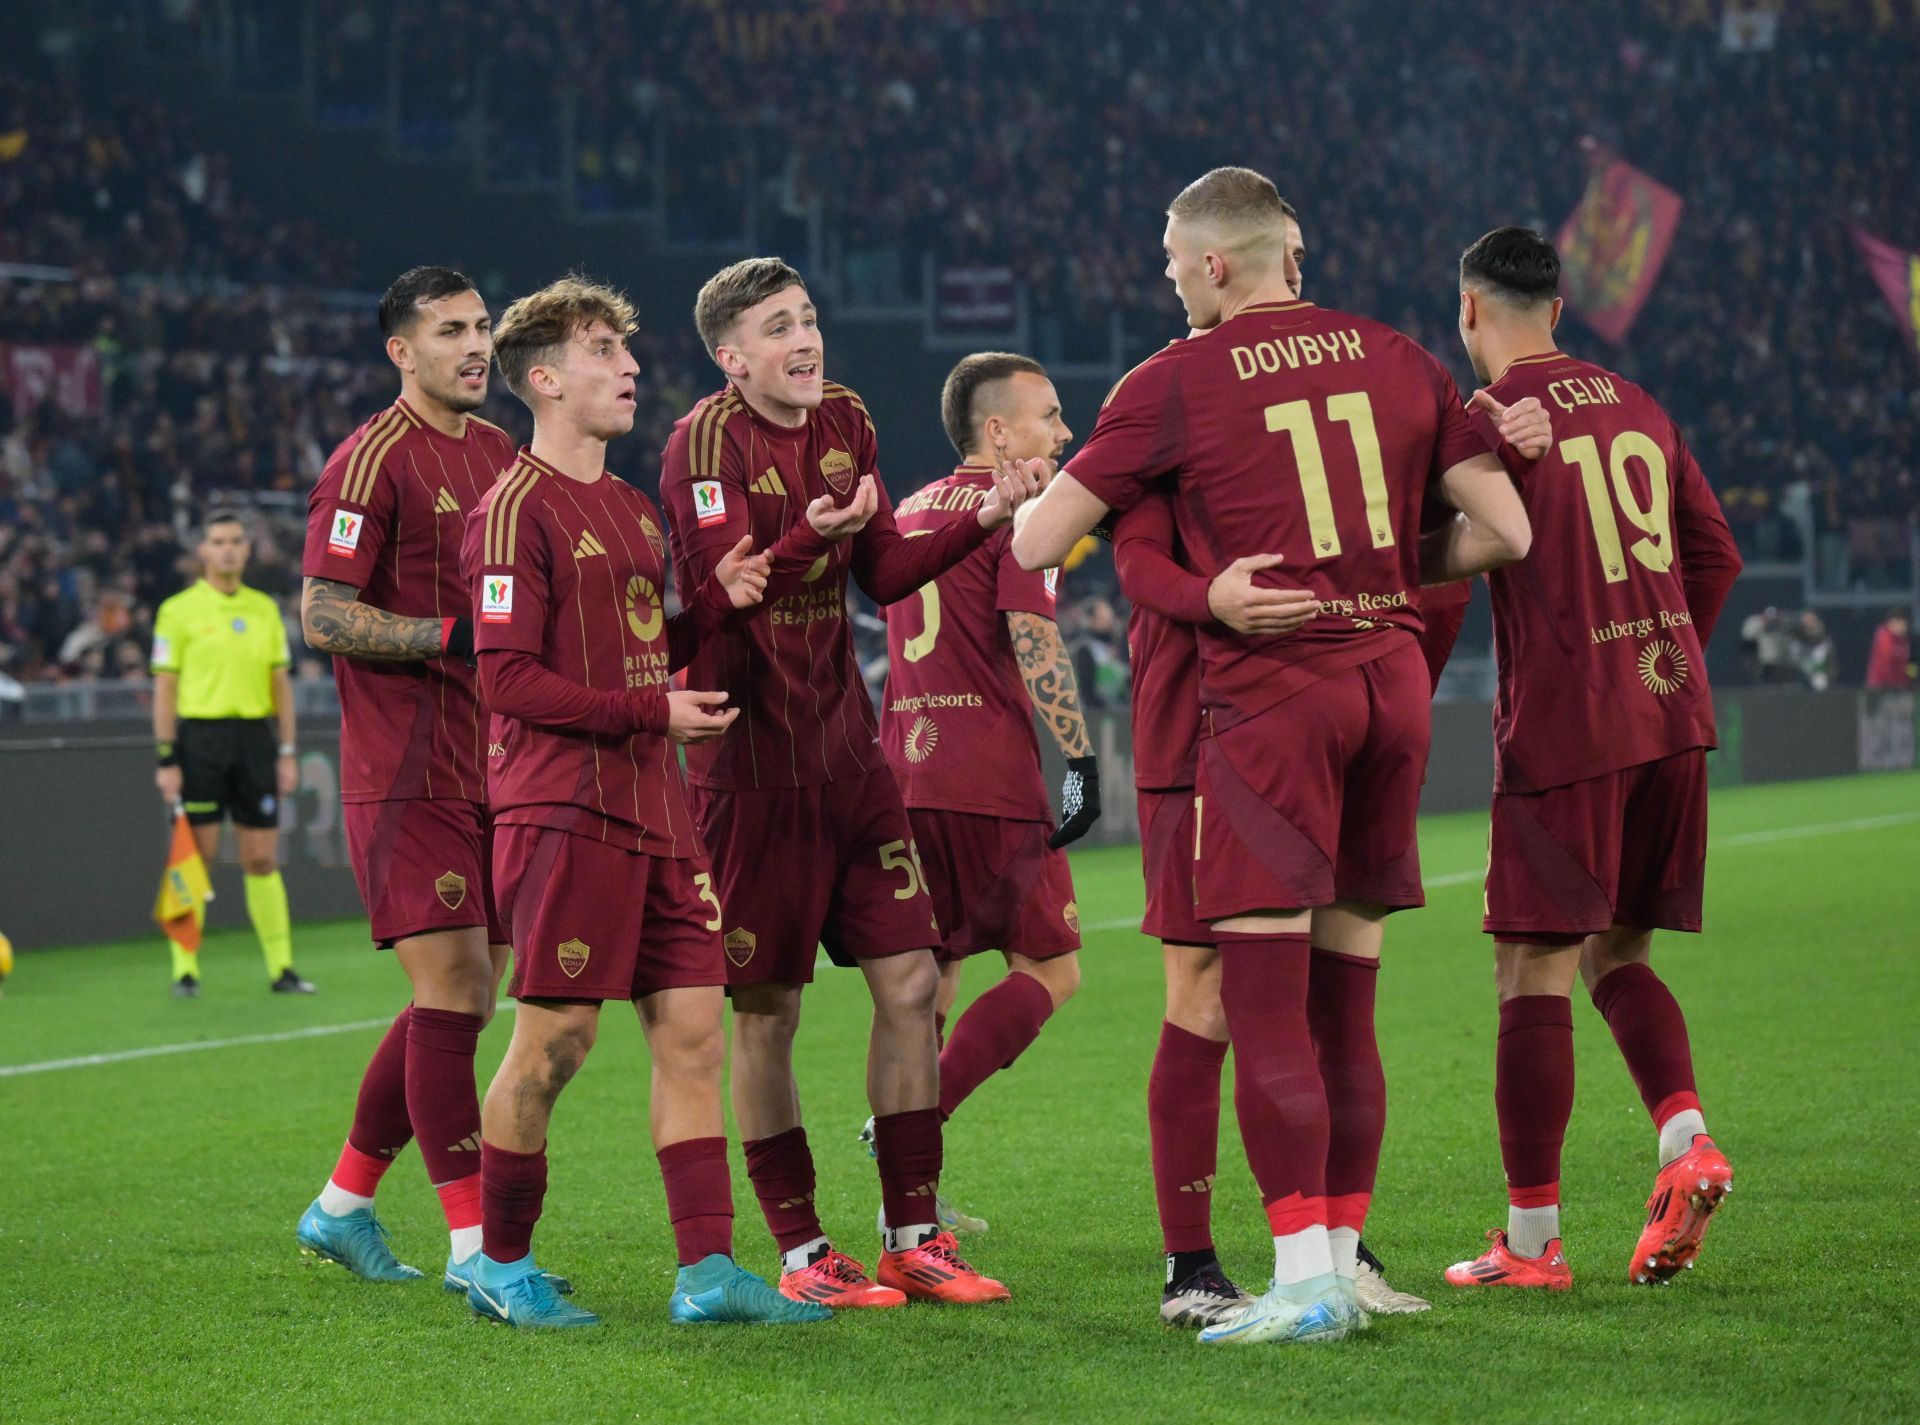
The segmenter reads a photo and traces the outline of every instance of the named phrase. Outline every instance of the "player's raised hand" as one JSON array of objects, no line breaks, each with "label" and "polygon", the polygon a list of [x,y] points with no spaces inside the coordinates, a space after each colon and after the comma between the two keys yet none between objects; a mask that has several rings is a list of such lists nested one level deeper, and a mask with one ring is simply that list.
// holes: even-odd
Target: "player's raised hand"
[{"label": "player's raised hand", "polygon": [[711,740],[724,734],[739,714],[739,708],[729,708],[719,712],[708,711],[725,705],[728,695],[723,692],[672,690],[667,695],[670,712],[667,737],[675,743],[690,743]]},{"label": "player's raised hand", "polygon": [[1028,500],[1039,493],[1052,473],[1051,463],[1043,459],[1014,460],[1007,457],[1003,449],[995,448],[993,474],[994,488],[979,510],[978,517],[982,527],[989,530],[997,529],[1011,520],[1016,510]]},{"label": "player's raised hand", "polygon": [[750,535],[743,538],[720,560],[715,569],[715,576],[726,591],[734,608],[745,608],[761,603],[770,573],[770,558],[764,554],[755,555],[752,551],[753,540]]},{"label": "player's raised hand", "polygon": [[1492,419],[1502,439],[1513,446],[1528,460],[1537,460],[1551,448],[1553,443],[1550,416],[1536,397],[1527,397],[1509,406],[1501,405],[1485,388],[1476,391],[1468,403],[1468,408],[1482,410]]},{"label": "player's raised hand", "polygon": [[1254,583],[1255,574],[1283,563],[1284,555],[1273,554],[1241,557],[1214,578],[1208,589],[1208,606],[1215,619],[1239,633],[1256,636],[1282,636],[1296,631],[1320,613],[1320,604],[1309,591],[1298,588],[1273,588]]},{"label": "player's raised hand", "polygon": [[837,543],[854,535],[864,528],[878,510],[878,495],[875,477],[870,473],[861,479],[850,502],[845,506],[837,506],[830,495],[822,495],[809,504],[806,517],[814,531],[830,543]]}]

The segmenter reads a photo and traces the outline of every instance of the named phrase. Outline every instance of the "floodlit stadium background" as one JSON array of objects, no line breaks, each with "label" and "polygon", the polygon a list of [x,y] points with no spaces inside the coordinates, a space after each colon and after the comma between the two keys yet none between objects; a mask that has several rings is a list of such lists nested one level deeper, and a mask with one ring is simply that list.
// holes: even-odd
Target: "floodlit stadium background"
[{"label": "floodlit stadium background", "polygon": [[[430,1352],[439,1317],[281,1294],[272,1326],[245,1323],[343,1107],[336,1101],[398,977],[362,951],[329,751],[337,714],[325,660],[299,650],[297,564],[306,493],[332,445],[392,395],[372,302],[400,268],[440,261],[472,273],[492,306],[575,267],[626,287],[640,308],[641,420],[612,463],[651,492],[670,421],[718,382],[690,325],[698,281],[733,256],[777,251],[805,272],[824,315],[830,375],[867,399],[896,499],[950,467],[936,409],[940,377],[965,350],[1015,348],[1046,361],[1082,436],[1112,379],[1182,329],[1158,253],[1163,206],[1198,171],[1232,161],[1267,171],[1304,215],[1308,297],[1395,323],[1472,381],[1453,332],[1458,251],[1490,226],[1532,224],[1592,260],[1561,344],[1644,383],[1678,420],[1725,506],[1747,562],[1708,659],[1721,709],[1715,832],[1756,838],[1715,857],[1709,935],[1675,953],[1699,1032],[1725,1056],[1709,1088],[1758,1142],[1780,1146],[1772,1206],[1736,1203],[1724,1277],[1782,1293],[1776,1306],[1720,1302],[1778,1361],[1695,1399],[1708,1415],[1766,1415],[1839,1368],[1784,1333],[1802,1277],[1825,1276],[1887,1310],[1896,1288],[1858,1285],[1866,1264],[1914,1265],[1910,1227],[1838,1251],[1799,1220],[1873,1195],[1817,1182],[1851,1104],[1877,1102],[1908,1121],[1914,1050],[1847,1051],[1917,995],[1907,956],[1919,798],[1912,676],[1885,623],[1917,600],[1920,487],[1920,10],[1902,0],[1633,0],[1615,5],[1178,3],[517,1],[16,0],[0,19],[0,928],[22,954],[0,1000],[0,1139],[17,1204],[0,1227],[7,1300],[54,1336],[0,1378],[5,1413],[195,1414],[200,1380],[244,1411],[310,1412],[265,1396],[293,1348],[314,1409],[354,1408],[337,1372],[385,1331]],[[242,931],[226,939],[231,1002],[167,1000],[163,943],[147,917],[165,845],[146,728],[152,610],[191,574],[182,538],[209,504],[237,503],[255,517],[254,583],[280,599],[293,628],[305,758],[283,837],[312,1003],[267,1002]],[[1389,1249],[1422,1271],[1470,1246],[1495,1158],[1484,1077],[1492,1024],[1471,884],[1484,834],[1491,637],[1481,593],[1440,696],[1429,875],[1456,877],[1410,933],[1432,1003],[1460,1006],[1446,1034],[1403,999],[1383,1029],[1401,1111],[1425,1101],[1431,1120],[1397,1140],[1410,1216]],[[1124,929],[1139,906],[1128,851],[1083,856],[1089,990],[1047,1063],[1081,1099],[1041,1132],[1053,1095],[1010,1081],[992,1120],[1027,1182],[1072,1149],[1082,1207],[1046,1206],[1056,1248],[1100,1218],[1097,1273],[1153,1264],[1137,1178],[1096,1176],[1078,1159],[1142,1136],[1130,1057],[1093,1074],[1099,1051],[1154,1023],[1151,948]],[[1686,1355],[1701,1338],[1635,1306],[1541,1327],[1521,1311],[1476,1320],[1458,1342],[1394,1343],[1411,1374],[1355,1401],[1338,1373],[1309,1383],[1360,1414],[1420,1416],[1515,1335],[1586,1389],[1577,1404],[1672,1402],[1633,1378],[1632,1352]],[[1116,1406],[1082,1361],[1035,1385],[1031,1350],[1070,1354],[1088,1315],[1125,1336],[1133,1307],[1089,1291],[1048,1322],[964,1338],[976,1381],[897,1408],[935,1416],[977,1398],[1069,1416]],[[1128,843],[1125,607],[1102,549],[1066,574],[1061,609],[1112,790],[1103,839]],[[201,1325],[151,1361],[84,1367],[145,1329],[83,1288],[164,1290],[186,1253]],[[1092,1355],[1144,1405],[1185,1409],[1174,1348]],[[165,1215],[116,1219],[122,1200],[163,1191],[179,1205],[211,1192],[236,1226],[175,1233]],[[1920,1410],[1866,1346],[1837,1409]],[[855,1112],[850,1050],[814,1042],[822,1106]],[[703,1347],[682,1373],[719,1402],[749,1366]],[[462,1369],[539,1379],[555,1362],[494,1345]],[[634,1216],[617,1162],[580,1189],[618,1223]],[[236,869],[221,865],[212,930],[243,928]],[[857,1352],[801,1387],[856,1399]],[[1780,1003],[1746,976],[1809,976],[1808,1003]],[[881,625],[863,617],[860,649],[874,688],[885,675]],[[498,382],[485,414],[523,436],[526,414]],[[1804,1055],[1790,1088],[1748,1051]],[[632,1099],[607,1086],[597,1103],[637,1136]],[[1258,1401],[1252,1375],[1216,1385],[1237,1410]],[[924,1326],[900,1355],[956,1349]],[[1029,1281],[1061,1260],[1030,1242]],[[202,1053],[197,1043],[309,1034]],[[1017,1231],[1020,1199],[985,1193]],[[121,1066],[33,1067],[129,1053]],[[1848,995],[1877,1003],[1848,1031]]]}]

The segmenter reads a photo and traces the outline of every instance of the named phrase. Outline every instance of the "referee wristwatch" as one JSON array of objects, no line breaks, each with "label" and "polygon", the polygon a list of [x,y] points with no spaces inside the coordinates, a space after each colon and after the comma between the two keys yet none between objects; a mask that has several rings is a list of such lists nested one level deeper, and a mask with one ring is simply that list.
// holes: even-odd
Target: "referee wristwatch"
[{"label": "referee wristwatch", "polygon": [[156,747],[157,765],[162,768],[180,766],[176,745],[170,741],[158,741]]},{"label": "referee wristwatch", "polygon": [[278,749],[278,756],[284,758],[297,756],[297,745],[291,742],[280,743]]}]

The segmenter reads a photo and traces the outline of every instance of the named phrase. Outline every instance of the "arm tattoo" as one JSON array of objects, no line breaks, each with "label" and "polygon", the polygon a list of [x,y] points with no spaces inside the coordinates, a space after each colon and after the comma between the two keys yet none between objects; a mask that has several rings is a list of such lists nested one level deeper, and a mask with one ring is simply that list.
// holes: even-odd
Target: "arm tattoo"
[{"label": "arm tattoo", "polygon": [[441,652],[441,619],[402,617],[359,602],[359,590],[348,584],[316,578],[306,579],[302,626],[312,647],[330,653],[384,661],[416,661],[438,656]]},{"label": "arm tattoo", "polygon": [[1015,657],[1033,705],[1063,753],[1067,757],[1091,756],[1092,748],[1080,700],[1072,660],[1064,646],[1055,620],[1029,613],[1017,612],[1006,615]]}]

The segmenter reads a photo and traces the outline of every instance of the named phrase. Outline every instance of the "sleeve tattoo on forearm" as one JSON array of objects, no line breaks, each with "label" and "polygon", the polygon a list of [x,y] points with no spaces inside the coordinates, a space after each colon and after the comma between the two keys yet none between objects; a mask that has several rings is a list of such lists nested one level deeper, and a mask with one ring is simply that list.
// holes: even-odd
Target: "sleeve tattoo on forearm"
[{"label": "sleeve tattoo on forearm", "polygon": [[1015,657],[1031,701],[1066,757],[1091,756],[1091,745],[1071,659],[1060,638],[1056,622],[1035,614],[1015,613],[1007,616]]},{"label": "sleeve tattoo on forearm", "polygon": [[403,617],[361,603],[353,586],[315,578],[309,583],[304,624],[319,640],[316,646],[329,653],[389,661],[413,661],[438,656],[441,651],[441,620]]}]

